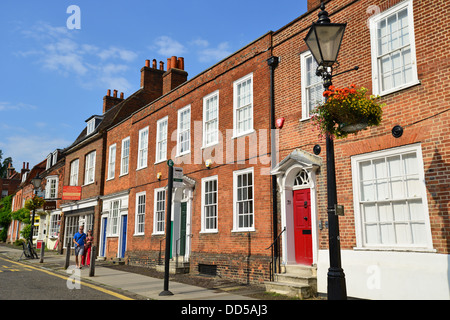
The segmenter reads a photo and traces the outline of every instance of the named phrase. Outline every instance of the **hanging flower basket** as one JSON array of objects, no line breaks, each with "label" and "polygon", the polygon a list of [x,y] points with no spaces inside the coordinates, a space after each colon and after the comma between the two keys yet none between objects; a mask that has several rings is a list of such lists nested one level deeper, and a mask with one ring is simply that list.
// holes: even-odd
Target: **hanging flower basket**
[{"label": "hanging flower basket", "polygon": [[356,134],[360,131],[366,129],[367,127],[380,125],[382,117],[382,109],[385,104],[381,104],[377,102],[379,97],[371,96],[367,96],[367,89],[363,87],[356,89],[354,83],[348,88],[337,88],[331,85],[328,90],[323,93],[324,97],[328,98],[326,102],[317,106],[313,112],[313,122],[318,128],[322,135],[329,134],[337,138],[345,138],[351,133]]}]

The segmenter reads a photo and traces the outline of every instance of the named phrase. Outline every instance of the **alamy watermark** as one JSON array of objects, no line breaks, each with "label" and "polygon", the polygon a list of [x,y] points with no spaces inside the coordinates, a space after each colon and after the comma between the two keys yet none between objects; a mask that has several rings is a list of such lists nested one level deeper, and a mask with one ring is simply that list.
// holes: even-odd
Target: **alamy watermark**
[{"label": "alamy watermark", "polygon": [[71,15],[67,18],[67,20],[66,25],[69,30],[72,30],[77,29],[77,30],[81,29],[81,10],[79,6],[75,5],[71,5],[67,8],[66,13]]}]

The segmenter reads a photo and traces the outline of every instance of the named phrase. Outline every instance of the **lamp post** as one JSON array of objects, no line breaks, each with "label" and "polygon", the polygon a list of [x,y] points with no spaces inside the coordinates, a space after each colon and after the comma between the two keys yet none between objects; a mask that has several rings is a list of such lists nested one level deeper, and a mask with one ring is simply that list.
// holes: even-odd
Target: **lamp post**
[{"label": "lamp post", "polygon": [[[341,264],[339,225],[338,215],[336,215],[337,201],[334,147],[334,142],[331,135],[327,133],[326,138],[327,185],[327,199],[328,203],[327,207],[329,231],[329,249],[330,265],[327,275],[327,294],[329,300],[343,300],[347,299],[345,276]],[[322,2],[318,21],[313,23],[305,39],[307,45],[315,59],[318,65],[316,74],[322,77],[325,90],[328,90],[332,83],[332,70],[333,66],[336,62],[346,26],[346,24],[341,24],[331,23],[327,12]]]},{"label": "lamp post", "polygon": [[[41,178],[37,175],[36,177],[31,180],[31,182],[34,188],[34,196],[38,195],[37,194],[37,191],[40,187],[41,186],[42,178]],[[29,239],[32,244],[33,235],[34,223],[35,217],[35,213],[36,209],[34,208],[33,207],[32,219],[31,223],[31,227]]]}]

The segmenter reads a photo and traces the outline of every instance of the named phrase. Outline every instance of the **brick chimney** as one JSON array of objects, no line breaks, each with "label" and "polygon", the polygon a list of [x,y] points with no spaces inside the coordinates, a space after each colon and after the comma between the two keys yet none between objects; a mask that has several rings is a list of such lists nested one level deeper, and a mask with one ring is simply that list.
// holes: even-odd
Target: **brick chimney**
[{"label": "brick chimney", "polygon": [[163,94],[167,93],[174,89],[183,83],[187,81],[188,73],[184,69],[184,58],[180,57],[173,56],[167,59],[167,72],[163,76]]},{"label": "brick chimney", "polygon": [[145,65],[141,70],[141,88],[151,95],[151,100],[154,100],[162,96],[163,92],[163,83],[164,67],[164,63],[162,62],[159,63],[159,70],[157,67],[157,62],[154,58],[150,67],[150,60],[146,60]]},{"label": "brick chimney", "polygon": [[21,170],[21,178],[23,177],[25,173],[30,171],[29,168],[29,163],[25,164],[27,163],[23,162],[23,168]]},{"label": "brick chimney", "polygon": [[307,3],[307,10],[308,12],[317,8],[321,5],[321,3],[325,1],[326,0],[308,0]]},{"label": "brick chimney", "polygon": [[111,95],[111,91],[112,90],[108,89],[107,94],[103,99],[103,114],[105,113],[113,107],[118,104],[122,101],[124,100],[124,96],[123,91],[120,96],[120,97],[121,98],[117,97],[118,91],[116,90],[115,89],[112,97]]},{"label": "brick chimney", "polygon": [[13,167],[11,161],[9,164],[8,162],[7,175],[7,179],[11,179],[11,177],[14,173],[15,172],[15,168]]}]

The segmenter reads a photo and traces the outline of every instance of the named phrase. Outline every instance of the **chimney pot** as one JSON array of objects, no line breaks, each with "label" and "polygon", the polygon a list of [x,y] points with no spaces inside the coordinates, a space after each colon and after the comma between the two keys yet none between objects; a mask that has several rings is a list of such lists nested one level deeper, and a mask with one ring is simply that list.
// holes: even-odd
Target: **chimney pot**
[{"label": "chimney pot", "polygon": [[146,60],[145,62],[145,66],[148,67],[150,67],[150,60]]},{"label": "chimney pot", "polygon": [[179,57],[178,60],[178,68],[182,70],[184,70],[184,59],[183,57]]},{"label": "chimney pot", "polygon": [[25,162],[23,162],[23,169],[25,169]]},{"label": "chimney pot", "polygon": [[157,63],[156,59],[153,59],[152,64],[152,68],[155,69],[157,68]]},{"label": "chimney pot", "polygon": [[27,162],[27,166],[26,169],[29,170],[29,162]]},{"label": "chimney pot", "polygon": [[176,56],[172,56],[171,59],[171,68],[175,68],[179,67],[177,65],[177,58]]},{"label": "chimney pot", "polygon": [[112,90],[108,89],[107,94],[107,96],[111,96],[111,91]]},{"label": "chimney pot", "polygon": [[169,71],[170,70],[172,66],[171,65],[171,59],[169,58],[167,58],[167,71]]},{"label": "chimney pot", "polygon": [[160,61],[160,70],[162,70],[163,72],[164,68],[164,62]]},{"label": "chimney pot", "polygon": [[117,98],[118,91],[116,90],[114,90],[114,94],[113,97],[116,98]]},{"label": "chimney pot", "polygon": [[125,93],[121,92],[120,97],[120,99],[124,99],[124,94]]}]

